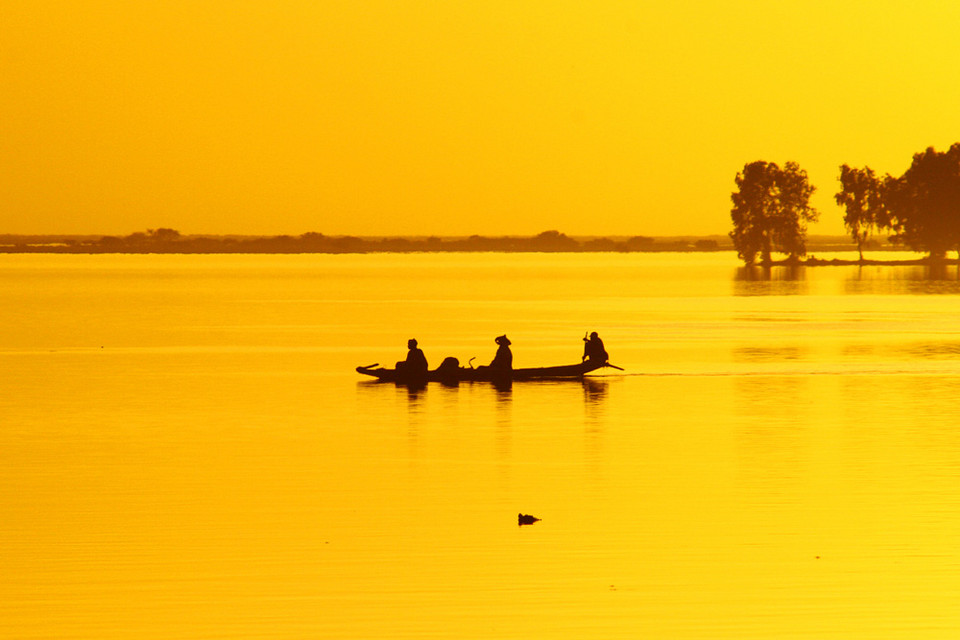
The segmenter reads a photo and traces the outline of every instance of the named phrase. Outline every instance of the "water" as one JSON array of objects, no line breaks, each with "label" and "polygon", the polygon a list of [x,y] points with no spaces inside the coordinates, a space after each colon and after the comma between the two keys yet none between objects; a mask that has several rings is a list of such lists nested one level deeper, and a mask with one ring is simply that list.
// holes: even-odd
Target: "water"
[{"label": "water", "polygon": [[[921,267],[839,267],[745,272],[730,254],[652,255],[481,255],[327,256],[0,256],[0,638],[955,638],[960,631],[960,444],[956,400],[960,391],[960,282],[953,267],[933,274]],[[576,362],[587,330],[598,330],[621,373],[613,370],[584,382],[516,383],[506,391],[482,383],[415,390],[363,381],[354,366],[402,360],[407,338],[417,337],[434,367],[447,354],[484,364],[493,357],[495,335],[509,335],[517,367]],[[543,518],[533,526],[517,527],[519,511]]]}]

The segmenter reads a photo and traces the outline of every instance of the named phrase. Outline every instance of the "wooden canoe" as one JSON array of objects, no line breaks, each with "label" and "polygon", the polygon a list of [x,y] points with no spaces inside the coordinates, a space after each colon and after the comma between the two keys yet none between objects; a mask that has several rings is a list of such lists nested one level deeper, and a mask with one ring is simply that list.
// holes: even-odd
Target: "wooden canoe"
[{"label": "wooden canoe", "polygon": [[578,379],[586,374],[608,365],[604,362],[586,361],[577,364],[534,368],[521,368],[509,370],[495,369],[488,367],[471,368],[455,366],[451,366],[447,363],[422,375],[415,375],[373,365],[355,368],[358,373],[376,378],[383,382],[414,383],[437,382],[454,383],[465,381],[490,381],[494,382],[563,379]]}]

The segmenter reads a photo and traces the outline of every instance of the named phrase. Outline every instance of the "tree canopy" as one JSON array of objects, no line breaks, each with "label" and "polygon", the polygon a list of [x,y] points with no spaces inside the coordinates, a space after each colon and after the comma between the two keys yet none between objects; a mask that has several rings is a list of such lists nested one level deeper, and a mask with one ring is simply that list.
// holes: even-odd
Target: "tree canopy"
[{"label": "tree canopy", "polygon": [[840,169],[841,190],[834,195],[837,204],[845,208],[844,225],[857,245],[860,260],[863,261],[863,246],[870,232],[888,227],[890,223],[889,214],[885,205],[883,195],[884,182],[876,176],[873,170],[868,167],[861,169],[853,168],[845,164]]},{"label": "tree canopy", "polygon": [[891,240],[917,251],[929,252],[931,257],[940,258],[949,250],[957,250],[960,255],[960,143],[956,143],[944,152],[938,152],[932,147],[914,155],[911,165],[899,178],[889,175],[879,178],[868,166],[858,170],[842,164],[840,171],[841,190],[834,195],[837,203],[845,208],[844,224],[858,245],[861,262],[863,244],[871,230],[887,229],[892,233]]},{"label": "tree canopy", "polygon": [[793,260],[806,254],[805,243],[807,223],[815,221],[819,214],[808,202],[815,189],[809,182],[806,172],[795,162],[787,162],[782,168],[775,163],[756,161],[746,164],[736,177],[737,190],[731,194],[733,205],[731,212],[734,229],[730,234],[739,257],[747,264],[753,264],[760,254],[761,263],[770,264],[773,251],[786,254]]},{"label": "tree canopy", "polygon": [[888,179],[882,192],[882,198],[890,214],[890,226],[896,233],[895,238],[915,250],[929,252],[932,257],[942,257],[948,249],[960,250],[960,143],[955,143],[946,152],[938,152],[932,147],[914,155],[912,164],[901,177]]}]

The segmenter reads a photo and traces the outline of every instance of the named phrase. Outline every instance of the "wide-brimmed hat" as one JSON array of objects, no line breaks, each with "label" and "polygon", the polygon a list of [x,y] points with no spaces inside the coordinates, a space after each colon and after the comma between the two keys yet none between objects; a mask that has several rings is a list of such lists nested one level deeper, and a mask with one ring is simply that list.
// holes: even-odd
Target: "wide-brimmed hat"
[{"label": "wide-brimmed hat", "polygon": [[504,345],[508,345],[512,344],[505,334],[495,338],[495,342],[498,344]]}]

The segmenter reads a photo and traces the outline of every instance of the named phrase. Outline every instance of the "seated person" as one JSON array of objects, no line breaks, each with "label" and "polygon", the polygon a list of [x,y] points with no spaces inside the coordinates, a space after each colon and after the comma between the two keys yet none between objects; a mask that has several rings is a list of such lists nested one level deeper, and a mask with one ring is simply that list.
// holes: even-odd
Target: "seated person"
[{"label": "seated person", "polygon": [[495,342],[499,345],[497,351],[493,360],[489,366],[492,368],[502,370],[512,370],[512,353],[509,348],[510,342],[505,334],[496,338]]},{"label": "seated person", "polygon": [[606,363],[609,357],[605,349],[602,341],[596,332],[591,332],[589,339],[584,337],[584,351],[582,361],[589,360],[592,362],[597,362]]},{"label": "seated person", "polygon": [[418,343],[416,339],[410,339],[408,342],[408,353],[405,361],[396,363],[396,370],[405,374],[415,376],[421,376],[426,375],[428,368],[428,363],[422,350],[418,347]]}]

